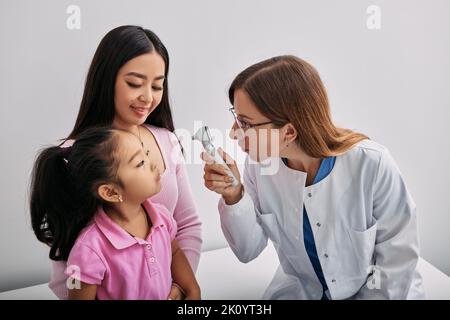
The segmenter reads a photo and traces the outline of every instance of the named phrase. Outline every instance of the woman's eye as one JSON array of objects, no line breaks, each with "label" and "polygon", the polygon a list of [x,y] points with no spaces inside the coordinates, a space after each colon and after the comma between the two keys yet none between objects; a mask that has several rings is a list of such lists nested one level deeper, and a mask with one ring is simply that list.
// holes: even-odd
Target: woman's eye
[{"label": "woman's eye", "polygon": [[164,89],[162,87],[158,87],[154,86],[155,87],[151,87],[156,91],[160,91]]},{"label": "woman's eye", "polygon": [[128,85],[133,88],[137,88],[141,87],[141,85],[128,82],[127,83]]},{"label": "woman's eye", "polygon": [[137,166],[138,167],[142,167],[144,164],[145,163],[143,159]]},{"label": "woman's eye", "polygon": [[250,126],[249,123],[245,122],[246,121],[241,121],[241,124],[243,128],[248,128]]}]

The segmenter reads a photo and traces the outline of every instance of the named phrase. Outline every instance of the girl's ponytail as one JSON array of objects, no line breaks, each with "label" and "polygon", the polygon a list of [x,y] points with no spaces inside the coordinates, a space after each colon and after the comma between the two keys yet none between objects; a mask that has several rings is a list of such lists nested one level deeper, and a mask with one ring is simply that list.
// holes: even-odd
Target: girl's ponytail
[{"label": "girl's ponytail", "polygon": [[102,183],[115,182],[116,165],[112,155],[115,148],[113,129],[103,128],[86,130],[72,147],[62,148],[57,146],[46,148],[39,153],[32,172],[30,202],[31,225],[38,240],[50,246],[50,260],[67,260],[70,251],[81,230],[91,221],[99,206],[102,202],[96,193],[97,187]]}]

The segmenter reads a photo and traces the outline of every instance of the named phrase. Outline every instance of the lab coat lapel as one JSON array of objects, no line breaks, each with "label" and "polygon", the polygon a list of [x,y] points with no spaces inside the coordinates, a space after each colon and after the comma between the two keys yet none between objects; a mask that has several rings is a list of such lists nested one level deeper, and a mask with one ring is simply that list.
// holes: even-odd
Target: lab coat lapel
[{"label": "lab coat lapel", "polygon": [[304,172],[293,170],[287,167],[279,157],[280,167],[280,184],[284,183],[287,186],[283,200],[283,213],[281,218],[282,222],[282,226],[286,233],[288,239],[291,239],[295,241],[303,237],[303,201],[304,197],[306,180],[307,174]]}]

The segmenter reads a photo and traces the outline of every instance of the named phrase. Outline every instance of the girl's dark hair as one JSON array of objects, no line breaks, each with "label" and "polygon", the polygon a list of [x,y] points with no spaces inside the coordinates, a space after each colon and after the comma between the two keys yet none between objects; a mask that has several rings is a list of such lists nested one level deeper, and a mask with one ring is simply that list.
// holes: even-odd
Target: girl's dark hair
[{"label": "girl's dark hair", "polygon": [[114,120],[115,110],[114,96],[116,79],[119,69],[130,60],[140,55],[156,51],[161,56],[165,63],[165,80],[163,84],[163,93],[161,102],[158,106],[147,118],[145,123],[168,129],[169,131],[174,132],[174,126],[169,100],[168,80],[169,64],[169,56],[166,48],[156,34],[149,30],[138,26],[127,25],[118,27],[108,32],[101,41],[95,53],[87,75],[82,101],[74,128],[67,139],[77,139],[79,134],[88,128],[96,126],[110,126]]},{"label": "girl's dark hair", "polygon": [[98,187],[105,183],[116,183],[123,186],[117,177],[118,162],[115,157],[118,135],[116,134],[117,130],[105,127],[89,129],[80,134],[72,147],[66,148],[55,146],[44,149],[39,153],[32,172],[30,205],[31,225],[38,240],[50,246],[49,258],[53,260],[67,260],[74,243],[80,232],[91,221],[102,201],[97,192]]}]

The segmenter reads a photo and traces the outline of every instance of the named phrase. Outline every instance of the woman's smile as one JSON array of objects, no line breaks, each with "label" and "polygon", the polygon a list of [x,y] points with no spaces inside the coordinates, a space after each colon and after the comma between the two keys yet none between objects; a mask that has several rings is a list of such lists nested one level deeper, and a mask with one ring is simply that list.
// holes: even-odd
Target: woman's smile
[{"label": "woman's smile", "polygon": [[139,107],[131,105],[132,110],[140,117],[146,117],[148,116],[150,112],[150,108],[148,107]]}]

